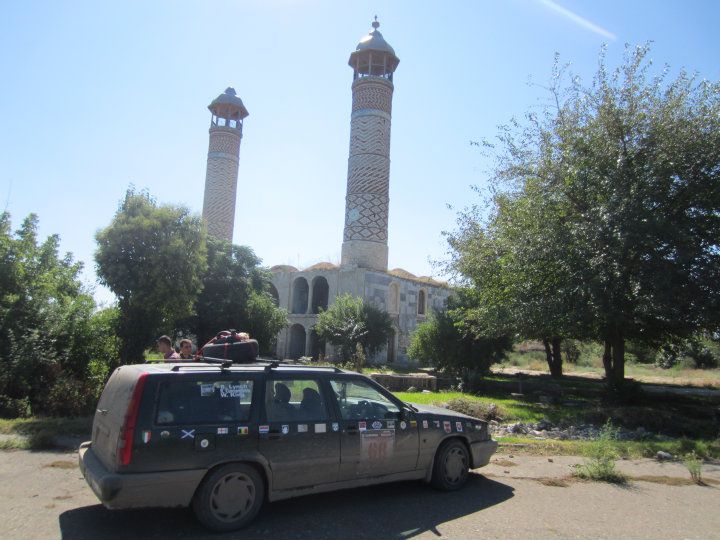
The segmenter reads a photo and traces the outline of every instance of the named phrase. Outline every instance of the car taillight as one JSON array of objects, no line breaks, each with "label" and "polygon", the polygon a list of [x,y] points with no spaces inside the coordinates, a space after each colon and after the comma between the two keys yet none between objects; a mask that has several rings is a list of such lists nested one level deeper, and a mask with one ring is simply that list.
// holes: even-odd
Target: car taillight
[{"label": "car taillight", "polygon": [[138,379],[131,398],[120,433],[119,442],[119,450],[118,454],[119,460],[119,464],[123,466],[129,465],[131,460],[134,435],[141,400],[145,383],[147,377],[147,373],[142,373]]}]

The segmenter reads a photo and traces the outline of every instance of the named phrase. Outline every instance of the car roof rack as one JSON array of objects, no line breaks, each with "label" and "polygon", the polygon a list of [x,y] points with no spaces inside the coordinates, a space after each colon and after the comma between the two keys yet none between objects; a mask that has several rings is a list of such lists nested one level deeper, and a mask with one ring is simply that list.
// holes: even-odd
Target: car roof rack
[{"label": "car roof rack", "polygon": [[234,366],[243,367],[247,367],[264,368],[264,371],[270,371],[277,368],[290,368],[320,370],[329,370],[335,373],[343,373],[343,370],[335,366],[315,366],[304,364],[283,363],[277,360],[273,360],[259,359],[251,363],[235,363],[227,359],[204,357],[201,362],[183,363],[176,363],[170,370],[176,372],[183,368],[193,368],[208,367],[202,364],[216,365],[222,370],[228,369]]}]

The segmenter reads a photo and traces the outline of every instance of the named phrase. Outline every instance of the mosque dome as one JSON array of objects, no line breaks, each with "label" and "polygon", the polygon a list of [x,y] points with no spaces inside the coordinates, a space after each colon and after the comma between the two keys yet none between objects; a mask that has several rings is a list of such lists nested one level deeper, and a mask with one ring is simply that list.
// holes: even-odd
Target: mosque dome
[{"label": "mosque dome", "polygon": [[387,42],[377,28],[381,25],[376,17],[372,24],[372,30],[360,40],[355,50],[350,56],[348,64],[356,70],[356,76],[365,76],[369,75],[376,76],[380,76],[392,79],[391,75],[395,70],[399,63],[399,59],[396,55],[394,50]]},{"label": "mosque dome", "polygon": [[214,115],[224,118],[233,119],[243,119],[249,114],[242,101],[237,95],[234,88],[228,87],[225,92],[212,101],[208,108]]},{"label": "mosque dome", "polygon": [[372,24],[373,30],[367,35],[362,38],[356,47],[356,51],[369,50],[386,52],[395,56],[395,51],[385,40],[381,33],[377,29],[380,24],[376,19]]}]

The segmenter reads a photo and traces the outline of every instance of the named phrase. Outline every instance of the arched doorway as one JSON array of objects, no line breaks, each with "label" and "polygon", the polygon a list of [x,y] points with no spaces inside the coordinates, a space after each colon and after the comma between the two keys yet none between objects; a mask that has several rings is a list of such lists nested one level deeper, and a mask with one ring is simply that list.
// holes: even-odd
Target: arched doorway
[{"label": "arched doorway", "polygon": [[305,350],[306,332],[304,327],[299,324],[294,324],[290,329],[290,342],[288,350],[288,356],[292,359],[297,359],[305,355]]},{"label": "arched doorway", "polygon": [[312,313],[315,314],[319,313],[321,309],[324,310],[328,308],[329,292],[329,286],[326,278],[322,276],[318,276],[313,279],[312,286],[313,287],[312,294]]},{"label": "arched doorway", "polygon": [[295,280],[293,284],[292,304],[292,308],[291,312],[294,314],[303,314],[307,313],[309,288],[307,280],[301,277]]},{"label": "arched doorway", "polygon": [[325,341],[318,336],[317,332],[313,329],[310,334],[310,354],[313,360],[320,360],[325,358],[326,352],[326,345]]}]

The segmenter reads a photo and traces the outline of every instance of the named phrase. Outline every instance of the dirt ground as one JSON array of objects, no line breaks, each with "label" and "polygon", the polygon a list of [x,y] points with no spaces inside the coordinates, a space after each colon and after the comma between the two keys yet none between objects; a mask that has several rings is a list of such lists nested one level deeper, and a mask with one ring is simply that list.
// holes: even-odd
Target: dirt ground
[{"label": "dirt ground", "polygon": [[710,483],[705,487],[689,484],[687,471],[681,463],[660,463],[650,460],[618,461],[619,469],[636,478],[625,487],[567,479],[574,465],[583,459],[571,457],[542,457],[499,454],[488,467],[473,472],[465,489],[452,493],[440,493],[419,482],[406,482],[300,498],[266,505],[252,526],[238,533],[219,535],[209,533],[197,523],[189,509],[109,511],[100,506],[78,470],[73,452],[0,451],[0,538],[5,539],[165,539],[185,538],[292,539],[474,538],[493,539],[606,539],[720,539],[720,466],[705,464],[703,473]]}]

